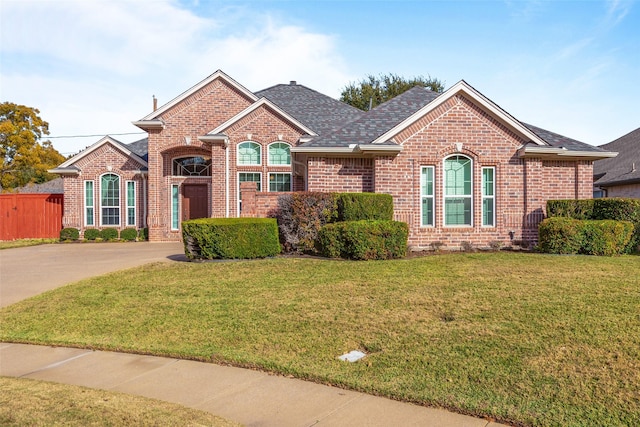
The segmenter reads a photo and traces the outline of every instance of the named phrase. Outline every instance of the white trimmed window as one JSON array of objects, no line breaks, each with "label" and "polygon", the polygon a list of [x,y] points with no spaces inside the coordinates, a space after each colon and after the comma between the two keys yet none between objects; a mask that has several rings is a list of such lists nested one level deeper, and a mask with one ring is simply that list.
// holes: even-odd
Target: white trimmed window
[{"label": "white trimmed window", "polygon": [[248,141],[238,144],[237,153],[237,165],[261,165],[261,146],[257,143]]},{"label": "white trimmed window", "polygon": [[189,157],[173,158],[172,165],[172,172],[173,176],[211,176],[211,158],[207,158],[200,156],[193,156]]},{"label": "white trimmed window", "polygon": [[435,209],[434,186],[434,176],[435,170],[434,166],[423,166],[421,169],[421,175],[420,179],[421,185],[421,226],[435,226]]},{"label": "white trimmed window", "polygon": [[116,226],[120,225],[120,179],[118,175],[112,174],[106,174],[101,176],[101,186],[100,190],[101,198],[101,226]]},{"label": "white trimmed window", "polygon": [[269,192],[291,192],[291,173],[269,173]]},{"label": "white trimmed window", "polygon": [[258,192],[261,191],[261,173],[255,172],[240,172],[238,175],[238,212],[240,212],[242,207],[242,195],[240,189],[240,184],[243,182],[256,182],[256,189]]},{"label": "white trimmed window", "polygon": [[482,167],[482,226],[495,227],[495,167]]},{"label": "white trimmed window", "polygon": [[268,165],[280,165],[287,166],[291,165],[291,160],[290,145],[286,143],[282,142],[274,142],[268,146]]},{"label": "white trimmed window", "polygon": [[178,230],[180,225],[179,216],[180,211],[179,200],[179,185],[173,184],[171,187],[171,230]]},{"label": "white trimmed window", "polygon": [[84,198],[85,212],[85,216],[84,220],[85,226],[95,226],[94,211],[94,181],[84,181]]},{"label": "white trimmed window", "polygon": [[470,158],[462,155],[455,155],[444,159],[444,226],[472,226],[472,208],[473,204],[472,189],[472,162]]},{"label": "white trimmed window", "polygon": [[127,210],[127,226],[136,226],[136,189],[134,181],[126,181],[127,195],[126,204]]}]

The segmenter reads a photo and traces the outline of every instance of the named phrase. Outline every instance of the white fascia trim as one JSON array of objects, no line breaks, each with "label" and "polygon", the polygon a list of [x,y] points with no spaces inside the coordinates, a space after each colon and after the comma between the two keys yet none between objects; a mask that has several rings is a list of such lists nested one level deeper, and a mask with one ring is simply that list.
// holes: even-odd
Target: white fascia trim
[{"label": "white fascia trim", "polygon": [[57,168],[47,170],[48,173],[50,173],[62,175],[75,175],[75,176],[79,175],[79,171],[78,169],[62,168],[59,167]]},{"label": "white fascia trim", "polygon": [[353,154],[359,152],[357,145],[353,144],[352,146],[346,147],[291,147],[290,151],[296,153],[307,153],[311,154],[315,153],[330,154]]},{"label": "white fascia trim", "polygon": [[230,145],[229,144],[229,137],[225,134],[210,134],[206,135],[198,136],[197,139],[202,142],[218,143],[222,143],[226,146]]},{"label": "white fascia trim", "polygon": [[549,146],[542,139],[487,98],[473,88],[463,80],[461,80],[443,93],[434,100],[376,139],[371,143],[376,144],[387,142],[394,136],[417,121],[425,115],[439,106],[457,94],[462,92],[488,110],[495,116],[509,125],[518,133],[526,139],[528,139],[541,146]]},{"label": "white fascia trim", "polygon": [[113,146],[117,149],[123,152],[128,156],[132,158],[139,163],[145,167],[148,167],[148,163],[137,155],[128,149],[126,147],[124,144],[108,136],[105,136],[95,143],[83,151],[68,159],[57,168],[62,169],[69,167],[78,161],[104,145],[109,144]]},{"label": "white fascia trim", "polygon": [[160,130],[164,129],[165,125],[163,121],[159,120],[139,120],[141,121],[136,121],[132,122],[133,125],[138,127],[144,130]]},{"label": "white fascia trim", "polygon": [[358,149],[362,152],[372,152],[393,153],[400,153],[403,148],[401,145],[381,145],[361,144]]},{"label": "white fascia trim", "polygon": [[239,91],[245,96],[253,101],[258,99],[255,94],[254,94],[236,81],[220,70],[218,70],[173,99],[148,115],[144,117],[141,121],[153,120],[183,100],[195,93],[203,87],[219,78],[225,81]]},{"label": "white fascia trim", "polygon": [[239,121],[254,111],[263,106],[271,109],[286,120],[306,133],[312,136],[318,136],[315,132],[291,116],[283,110],[264,97],[262,97],[244,110],[237,114],[208,133],[208,135],[220,134],[235,123]]},{"label": "white fascia trim", "polygon": [[520,158],[535,157],[539,157],[543,156],[548,157],[552,157],[568,159],[573,158],[587,158],[591,160],[596,160],[615,157],[619,154],[615,152],[573,151],[562,147],[533,147],[529,146],[527,147],[523,147],[518,150],[518,154]]}]

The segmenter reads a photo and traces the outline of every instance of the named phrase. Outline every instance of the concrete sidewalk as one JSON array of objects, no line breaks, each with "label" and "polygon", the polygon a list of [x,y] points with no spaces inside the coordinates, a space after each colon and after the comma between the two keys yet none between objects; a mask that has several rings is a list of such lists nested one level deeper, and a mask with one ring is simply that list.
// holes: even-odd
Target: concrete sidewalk
[{"label": "concrete sidewalk", "polygon": [[[257,371],[184,360],[78,349],[5,343],[0,343],[0,375],[36,379],[122,392],[159,399],[206,411],[251,426],[420,426],[464,427],[501,426],[490,421],[453,413],[444,410],[424,407]],[[0,251],[0,306],[5,306],[53,288],[88,277],[156,261],[180,262],[185,260],[181,243],[141,243],[115,244],[86,244],[48,245]]]}]

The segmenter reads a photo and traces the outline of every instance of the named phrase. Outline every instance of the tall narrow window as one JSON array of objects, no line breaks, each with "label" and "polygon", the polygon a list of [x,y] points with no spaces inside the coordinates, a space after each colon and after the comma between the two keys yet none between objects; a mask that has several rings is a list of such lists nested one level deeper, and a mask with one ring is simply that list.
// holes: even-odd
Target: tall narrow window
[{"label": "tall narrow window", "polygon": [[269,173],[269,192],[287,192],[291,191],[291,174],[287,173]]},{"label": "tall narrow window", "polygon": [[495,167],[482,167],[482,217],[483,219],[482,226],[495,226]]},{"label": "tall narrow window", "polygon": [[434,226],[435,222],[434,215],[435,210],[434,195],[434,166],[425,166],[421,168],[421,226]]},{"label": "tall narrow window", "polygon": [[84,190],[85,212],[85,226],[95,226],[94,217],[94,181],[84,181]]},{"label": "tall narrow window", "polygon": [[106,174],[101,177],[101,225],[105,226],[110,225],[120,225],[120,178],[114,174]]},{"label": "tall narrow window", "polygon": [[179,185],[171,185],[171,226],[172,230],[178,230],[179,228]]},{"label": "tall narrow window", "polygon": [[136,190],[134,181],[127,181],[127,226],[136,226]]},{"label": "tall narrow window", "polygon": [[444,164],[444,222],[445,226],[472,226],[472,162],[468,157],[457,155],[445,159]]},{"label": "tall narrow window", "polygon": [[261,146],[254,142],[243,142],[238,145],[237,154],[238,152],[237,163],[239,165],[261,165]]},{"label": "tall narrow window", "polygon": [[257,191],[261,191],[261,173],[246,172],[242,172],[238,174],[238,194],[239,212],[242,208],[242,195],[240,189],[240,183],[245,182],[255,182]]},{"label": "tall narrow window", "polygon": [[282,142],[276,142],[268,145],[268,163],[271,165],[291,165],[291,159],[290,148],[289,144]]}]

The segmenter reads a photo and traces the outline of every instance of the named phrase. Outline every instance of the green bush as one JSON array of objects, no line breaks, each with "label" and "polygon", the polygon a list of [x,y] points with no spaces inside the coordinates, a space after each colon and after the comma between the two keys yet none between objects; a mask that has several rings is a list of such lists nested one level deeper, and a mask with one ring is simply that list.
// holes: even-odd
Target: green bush
[{"label": "green bush", "polygon": [[539,250],[546,253],[561,254],[578,254],[583,245],[582,222],[573,218],[559,217],[551,217],[542,221],[539,226],[539,240],[538,244]]},{"label": "green bush", "polygon": [[581,252],[592,255],[612,256],[624,253],[627,246],[633,235],[634,227],[632,223],[628,221],[600,220],[590,220],[588,221],[583,221],[583,245]]},{"label": "green bush", "polygon": [[60,240],[63,241],[74,241],[79,239],[79,231],[77,228],[73,228],[69,227],[70,228],[63,228],[60,232]]},{"label": "green bush", "polygon": [[144,240],[144,241],[148,240],[148,228],[143,228],[139,230],[138,231],[138,239],[140,240]]},{"label": "green bush", "polygon": [[118,238],[118,230],[115,228],[105,228],[100,231],[100,236],[104,241],[108,241],[115,240]]},{"label": "green bush", "polygon": [[335,193],[311,192],[299,192],[280,196],[278,200],[277,221],[283,247],[286,252],[314,252],[316,238],[321,227],[337,219],[337,205]]},{"label": "green bush", "polygon": [[633,235],[634,227],[632,223],[628,221],[598,220],[579,220],[563,217],[551,217],[542,221],[539,228],[539,250],[546,253],[563,254],[576,254],[580,253],[592,255],[602,255],[611,256],[624,253]]},{"label": "green bush", "polygon": [[374,220],[339,222],[325,225],[319,232],[317,243],[319,252],[325,256],[360,260],[387,259],[400,258],[406,256],[407,250],[408,226],[405,222]]},{"label": "green bush", "polygon": [[337,196],[338,221],[380,220],[393,220],[393,200],[392,196],[388,194],[368,193],[338,193]]},{"label": "green bush", "polygon": [[582,220],[586,220],[593,219],[594,199],[570,199],[566,200],[551,200],[547,201],[547,217],[565,217]]},{"label": "green bush", "polygon": [[185,253],[189,259],[245,259],[269,257],[279,254],[281,250],[278,238],[278,226],[276,220],[272,218],[202,218],[183,222],[182,225]]},{"label": "green bush", "polygon": [[137,237],[138,233],[136,229],[134,228],[127,228],[120,231],[120,239],[126,241],[135,241]]},{"label": "green bush", "polygon": [[93,241],[97,239],[100,235],[100,231],[97,229],[90,228],[92,229],[86,229],[84,232],[84,239],[89,241]]}]

